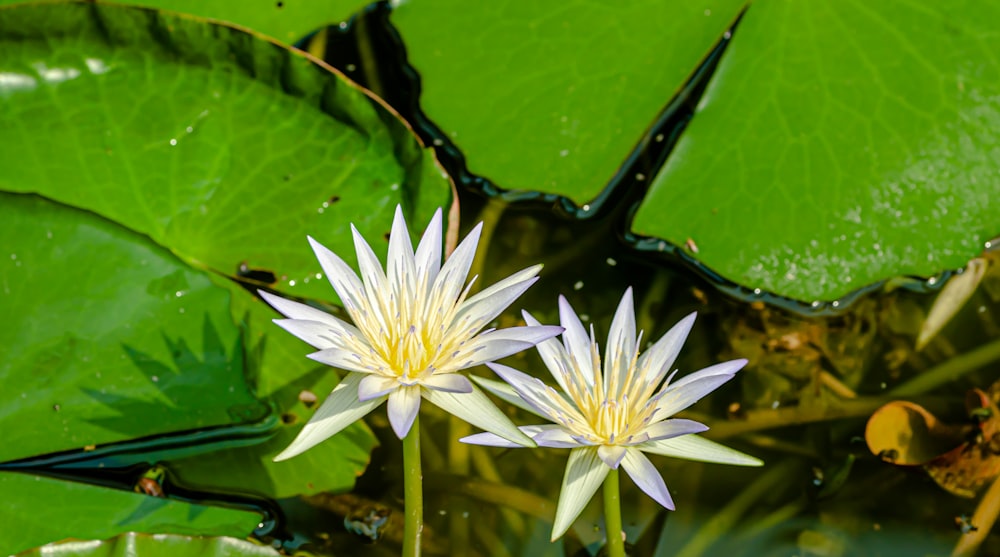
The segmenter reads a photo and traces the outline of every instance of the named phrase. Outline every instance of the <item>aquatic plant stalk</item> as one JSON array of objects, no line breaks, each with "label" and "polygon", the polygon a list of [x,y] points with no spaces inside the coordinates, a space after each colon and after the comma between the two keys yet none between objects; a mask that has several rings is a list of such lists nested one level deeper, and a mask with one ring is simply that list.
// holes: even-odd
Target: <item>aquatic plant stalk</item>
[{"label": "aquatic plant stalk", "polygon": [[620,485],[618,469],[613,469],[607,475],[603,484],[603,497],[607,544],[607,556],[612,557],[625,557],[624,541],[622,535],[622,523],[620,499]]},{"label": "aquatic plant stalk", "polygon": [[420,548],[423,525],[422,474],[420,448],[419,415],[417,416],[407,434],[403,439],[404,489],[404,509],[405,515],[404,528],[403,557],[418,557],[420,553]]}]

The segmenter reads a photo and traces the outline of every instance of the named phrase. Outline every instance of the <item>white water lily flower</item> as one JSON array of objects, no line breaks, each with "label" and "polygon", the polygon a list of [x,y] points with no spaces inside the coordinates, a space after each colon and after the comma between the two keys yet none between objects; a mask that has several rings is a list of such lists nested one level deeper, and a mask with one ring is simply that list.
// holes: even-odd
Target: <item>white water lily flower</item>
[{"label": "white water lily flower", "polygon": [[275,319],[276,324],[320,350],[308,356],[312,359],[348,372],[293,442],[274,460],[283,460],[302,453],[359,419],[387,400],[389,422],[400,440],[409,433],[423,398],[454,415],[517,445],[535,446],[494,404],[459,371],[519,352],[563,332],[560,327],[534,325],[479,332],[536,281],[541,265],[527,268],[469,297],[472,282],[464,285],[479,241],[481,223],[462,241],[442,267],[442,217],[440,208],[434,215],[414,253],[401,208],[397,207],[389,239],[386,273],[371,248],[352,225],[361,278],[338,256],[309,237],[310,243],[324,271],[351,318],[353,325],[312,307],[260,291],[265,300],[289,319]]},{"label": "white water lily flower", "polygon": [[[712,366],[673,382],[667,376],[694,322],[695,313],[685,317],[640,357],[641,330],[637,338],[631,287],[625,293],[614,316],[603,361],[591,326],[590,336],[565,298],[559,297],[560,320],[565,330],[562,343],[552,338],[535,346],[562,393],[538,379],[501,364],[486,364],[510,385],[486,380],[479,382],[494,393],[555,423],[520,427],[541,447],[572,448],[564,477],[553,528],[552,541],[563,535],[612,469],[622,466],[638,487],[661,505],[673,511],[674,504],[662,477],[643,452],[709,462],[756,466],[762,461],[696,435],[709,428],[693,420],[670,418],[732,378],[747,360],[734,360]],[[489,432],[462,438],[465,443],[505,447],[518,446]],[[538,321],[525,312],[524,316],[529,325],[538,325]]]}]

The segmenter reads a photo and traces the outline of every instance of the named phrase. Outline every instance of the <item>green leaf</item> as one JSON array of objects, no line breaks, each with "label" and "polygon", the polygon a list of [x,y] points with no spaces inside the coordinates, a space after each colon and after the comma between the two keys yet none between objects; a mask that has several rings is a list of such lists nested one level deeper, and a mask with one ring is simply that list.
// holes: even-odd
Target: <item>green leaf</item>
[{"label": "green leaf", "polygon": [[[276,463],[272,459],[287,447],[339,381],[335,370],[306,358],[314,349],[271,322],[279,314],[237,288],[234,292],[234,312],[242,311],[250,348],[249,365],[258,372],[257,394],[268,399],[281,414],[281,425],[275,435],[265,443],[249,446],[228,448],[171,462],[171,471],[178,482],[187,487],[238,492],[250,491],[261,496],[277,499],[323,492],[341,492],[350,490],[369,462],[370,453],[376,444],[375,437],[365,424],[360,421],[296,458]],[[307,405],[300,398],[315,394],[315,402]]]},{"label": "green leaf", "polygon": [[186,13],[216,20],[232,23],[275,38],[290,45],[320,27],[345,21],[369,2],[362,0],[148,0],[125,0],[120,3],[156,8],[173,12]]},{"label": "green leaf", "polygon": [[214,285],[203,272],[190,269],[170,253],[138,235],[94,215],[29,195],[0,194],[0,236],[6,240],[0,263],[0,310],[7,323],[0,331],[4,357],[0,362],[0,427],[4,432],[4,443],[0,444],[0,462],[138,437],[260,419],[267,411],[250,393],[243,377],[243,352],[238,331],[229,314],[230,293]]},{"label": "green leaf", "polygon": [[758,288],[803,301],[834,300],[858,288],[898,275],[926,276],[964,266],[1000,228],[1000,180],[995,172],[1000,159],[1000,64],[994,54],[997,44],[993,22],[1000,19],[1000,4],[969,1],[944,4],[930,0],[866,2],[768,0],[750,5],[691,123],[636,214],[633,231],[683,245],[689,237],[697,244],[699,261],[744,287]]},{"label": "green leaf", "polygon": [[310,234],[352,263],[351,221],[381,251],[380,238],[389,230],[393,208],[401,202],[411,222],[428,222],[432,209],[450,203],[451,184],[405,124],[365,91],[298,51],[261,39],[245,31],[188,17],[123,6],[84,3],[78,4],[27,4],[0,8],[0,141],[0,191],[37,192],[67,204],[88,209],[152,238],[189,262],[232,276],[245,268],[270,271],[278,278],[276,289],[307,297],[334,298],[304,237]]},{"label": "green leaf", "polygon": [[191,535],[210,535],[244,537],[250,534],[261,520],[260,514],[240,510],[191,504],[124,491],[39,476],[10,472],[0,472],[0,549],[0,554],[8,555],[44,544],[69,538],[88,539],[104,539],[129,531]]},{"label": "green leaf", "polygon": [[370,452],[376,444],[374,436],[363,422],[359,422],[304,453],[288,461],[272,462],[275,456],[288,447],[325,397],[339,381],[331,368],[323,368],[288,387],[296,395],[303,390],[316,394],[319,401],[309,407],[299,401],[282,413],[283,424],[276,435],[265,443],[251,446],[231,448],[171,462],[171,471],[180,483],[189,487],[238,492],[245,492],[276,499],[327,492],[345,492],[353,488],[356,479],[368,464]]},{"label": "green leaf", "polygon": [[471,172],[485,176],[502,188],[564,195],[582,205],[598,197],[653,120],[734,19],[745,2],[738,0],[665,3],[659,0],[606,3],[577,0],[532,3],[501,0],[473,5],[461,0],[415,1],[399,3],[390,17],[402,36],[409,61],[421,76],[421,109],[462,151]]},{"label": "green leaf", "polygon": [[22,553],[19,557],[132,557],[138,555],[145,557],[277,557],[281,555],[273,548],[230,537],[192,537],[166,534],[153,536],[137,533],[129,533],[101,541],[67,541],[51,544]]}]

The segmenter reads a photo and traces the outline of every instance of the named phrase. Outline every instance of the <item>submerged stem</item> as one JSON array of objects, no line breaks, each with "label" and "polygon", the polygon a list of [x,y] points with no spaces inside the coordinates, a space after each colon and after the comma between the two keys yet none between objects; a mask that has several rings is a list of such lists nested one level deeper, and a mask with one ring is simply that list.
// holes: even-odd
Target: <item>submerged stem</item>
[{"label": "submerged stem", "polygon": [[622,524],[620,498],[619,469],[612,469],[607,476],[603,484],[603,497],[607,544],[607,556],[612,557],[625,557],[624,541],[622,535]]},{"label": "submerged stem", "polygon": [[423,524],[422,523],[423,508],[422,493],[422,478],[420,446],[419,414],[414,420],[408,433],[403,440],[404,494],[405,517],[404,526],[403,557],[419,557]]}]

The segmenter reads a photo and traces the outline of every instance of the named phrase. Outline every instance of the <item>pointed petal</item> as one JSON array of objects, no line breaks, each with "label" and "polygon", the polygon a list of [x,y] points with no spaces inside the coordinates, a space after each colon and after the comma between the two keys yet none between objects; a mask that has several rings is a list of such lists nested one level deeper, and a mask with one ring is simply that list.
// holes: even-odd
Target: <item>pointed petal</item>
[{"label": "pointed petal", "polygon": [[[564,345],[556,339],[549,339],[536,344],[536,348],[546,367],[563,392],[570,392],[569,384],[572,380],[572,374],[576,373],[575,367]],[[522,315],[529,326],[541,326],[541,323],[526,311],[522,311]]]},{"label": "pointed petal", "polygon": [[364,296],[364,288],[356,273],[338,256],[311,237],[307,238],[325,274],[345,307],[355,320],[358,312],[365,308]]},{"label": "pointed petal", "polygon": [[459,295],[464,287],[468,273],[475,255],[483,223],[479,223],[462,241],[446,261],[435,281],[431,296],[435,305],[442,307],[449,307],[457,301]]},{"label": "pointed petal", "polygon": [[469,379],[463,375],[455,373],[435,373],[421,382],[423,386],[429,389],[447,392],[458,393],[468,393],[472,391],[473,386]]},{"label": "pointed petal", "polygon": [[474,386],[470,393],[450,393],[442,391],[425,389],[422,394],[429,402],[458,417],[486,431],[494,433],[503,438],[527,447],[535,447],[535,443],[512,423],[509,418],[492,403],[481,390]]},{"label": "pointed petal", "polygon": [[387,405],[388,417],[391,426],[399,439],[403,439],[409,432],[420,408],[421,390],[419,386],[411,386],[409,387],[400,387],[392,392],[389,396]]},{"label": "pointed petal", "polygon": [[464,302],[456,315],[453,328],[472,333],[480,330],[492,321],[538,280],[536,275],[542,266],[537,265],[521,271],[481,291]]},{"label": "pointed petal", "polygon": [[672,384],[666,386],[659,396],[656,413],[658,417],[669,417],[687,408],[732,378],[736,372],[746,364],[748,360],[742,359],[720,363],[688,375]]},{"label": "pointed petal", "polygon": [[562,328],[553,326],[544,326],[540,327],[512,327],[491,331],[477,336],[450,359],[448,364],[441,367],[449,371],[457,371],[500,359],[533,347],[536,343],[556,336],[562,332]]},{"label": "pointed petal", "polygon": [[[554,424],[520,426],[518,429],[534,440],[541,446],[552,448],[578,448],[582,446],[565,432],[562,427]],[[524,448],[523,446],[504,439],[492,433],[486,432],[463,437],[460,441],[471,444],[509,448]]]},{"label": "pointed petal", "polygon": [[358,261],[361,279],[364,285],[364,290],[369,303],[374,303],[382,297],[383,293],[387,292],[386,277],[380,261],[370,246],[352,223],[351,229]]},{"label": "pointed petal", "polygon": [[565,329],[563,335],[564,343],[569,356],[575,363],[577,372],[589,386],[593,386],[594,374],[590,338],[577,315],[565,297],[559,296],[560,323]]},{"label": "pointed petal", "polygon": [[362,401],[372,400],[370,399],[386,396],[401,386],[396,378],[383,376],[375,374],[367,374],[362,379],[359,385],[358,392],[358,398]]},{"label": "pointed petal", "polygon": [[610,470],[597,455],[597,449],[593,447],[572,449],[566,468],[555,515],[551,540],[555,541],[565,533],[582,511],[606,477]]},{"label": "pointed petal", "polygon": [[709,430],[708,426],[692,420],[675,418],[652,424],[645,428],[644,433],[648,435],[650,440],[668,439],[684,435],[700,433]]},{"label": "pointed petal", "polygon": [[319,349],[336,348],[344,349],[349,346],[360,344],[364,346],[368,345],[367,339],[353,326],[343,322],[332,316],[328,316],[327,320],[322,322],[309,320],[295,319],[275,319],[274,322],[285,330],[302,340]]},{"label": "pointed petal", "polygon": [[559,448],[577,448],[589,445],[580,442],[569,433],[565,428],[560,425],[554,424],[543,424],[545,425],[527,426],[521,427],[521,430],[530,436],[540,447]]},{"label": "pointed petal", "polygon": [[474,375],[468,377],[475,383],[497,397],[519,408],[542,418],[548,419],[548,416],[541,412],[533,406],[528,403],[506,382],[489,379]]},{"label": "pointed petal", "polygon": [[464,443],[483,446],[487,446],[503,448],[524,448],[524,446],[510,441],[490,432],[484,432],[460,438],[459,441]]},{"label": "pointed petal", "polygon": [[328,348],[307,355],[307,357],[315,361],[340,369],[365,374],[373,372],[370,362],[366,362],[363,356],[354,352],[347,351],[337,348]]},{"label": "pointed petal", "polygon": [[672,457],[704,462],[749,466],[762,466],[764,461],[696,435],[692,434],[673,438],[647,442],[636,446],[637,449],[655,454]]},{"label": "pointed petal", "polygon": [[388,283],[397,287],[402,285],[402,281],[409,281],[411,294],[417,293],[412,291],[415,286],[414,280],[416,275],[413,249],[401,206],[397,204],[390,234],[388,252],[386,262]]},{"label": "pointed petal", "polygon": [[[559,410],[552,401],[551,397],[560,395],[552,390],[539,379],[502,364],[488,363],[486,365],[511,386],[521,399],[530,406],[538,413],[547,419],[554,422],[559,421]],[[582,415],[577,414],[570,417],[579,421],[585,421]]]},{"label": "pointed petal", "polygon": [[604,364],[604,380],[605,392],[609,392],[609,385],[613,383],[619,387],[610,396],[619,399],[621,390],[626,387],[626,382],[632,359],[635,353],[636,328],[632,290],[630,286],[625,292],[618,306],[609,331]]},{"label": "pointed petal", "polygon": [[645,383],[659,383],[672,367],[696,319],[696,313],[691,313],[675,325],[645,352],[639,359],[637,367],[643,371]]},{"label": "pointed petal", "polygon": [[274,458],[275,461],[285,460],[300,454],[339,432],[376,408],[384,399],[380,398],[362,402],[358,400],[358,387],[364,375],[349,372],[321,405],[290,445]]},{"label": "pointed petal", "polygon": [[266,302],[283,315],[291,319],[325,322],[330,319],[336,320],[337,318],[319,309],[272,294],[263,290],[258,289],[257,292]]},{"label": "pointed petal", "polygon": [[434,283],[440,268],[442,256],[442,210],[438,208],[424,232],[416,250],[415,259],[416,274],[426,281],[425,288],[428,289],[420,294],[427,297],[430,288]]},{"label": "pointed petal", "polygon": [[675,506],[663,479],[659,472],[648,458],[638,449],[630,448],[622,461],[622,466],[633,481],[640,489],[664,507],[670,510],[674,510]]},{"label": "pointed petal", "polygon": [[602,445],[598,447],[598,455],[607,466],[612,469],[617,469],[622,460],[626,454],[626,448],[618,445]]}]

